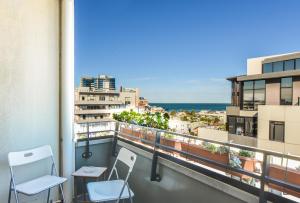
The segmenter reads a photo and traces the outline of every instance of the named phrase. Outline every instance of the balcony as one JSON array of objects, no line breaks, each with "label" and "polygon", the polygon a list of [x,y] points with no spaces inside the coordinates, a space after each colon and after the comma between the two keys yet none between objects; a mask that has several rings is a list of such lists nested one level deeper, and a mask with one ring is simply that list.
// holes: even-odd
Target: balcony
[{"label": "balcony", "polygon": [[[107,122],[89,123],[77,125],[78,138],[76,145],[76,170],[84,165],[103,166],[111,166],[120,147],[126,147],[139,155],[129,183],[136,195],[134,201],[139,202],[199,202],[200,198],[204,202],[264,202],[268,201],[291,202],[300,201],[300,172],[297,168],[300,164],[300,157],[282,154],[239,145],[209,140],[165,131],[161,130],[123,123]],[[242,157],[239,151],[248,152],[254,155],[250,158]],[[92,152],[92,156],[87,159],[82,158],[82,153]],[[285,167],[277,163],[287,162],[291,163]],[[234,161],[237,157],[240,161],[238,167]]]},{"label": "balcony", "polygon": [[75,103],[75,105],[122,105],[123,103],[122,101],[114,100],[108,100],[102,101],[98,100],[82,101],[76,100]]},{"label": "balcony", "polygon": [[129,110],[131,108],[114,108],[116,109],[110,108],[106,108],[108,109],[76,109],[75,111],[75,115],[81,114],[79,115],[99,114],[104,114],[119,113],[125,110]]}]

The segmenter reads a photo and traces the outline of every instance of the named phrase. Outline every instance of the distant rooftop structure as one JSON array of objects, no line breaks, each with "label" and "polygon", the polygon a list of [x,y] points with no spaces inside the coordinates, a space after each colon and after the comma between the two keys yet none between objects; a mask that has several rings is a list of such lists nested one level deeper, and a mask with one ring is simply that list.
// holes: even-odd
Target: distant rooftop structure
[{"label": "distant rooftop structure", "polygon": [[116,90],[115,80],[116,79],[110,76],[104,75],[98,75],[98,77],[81,77],[80,82],[80,87],[87,87],[91,89],[98,90]]}]

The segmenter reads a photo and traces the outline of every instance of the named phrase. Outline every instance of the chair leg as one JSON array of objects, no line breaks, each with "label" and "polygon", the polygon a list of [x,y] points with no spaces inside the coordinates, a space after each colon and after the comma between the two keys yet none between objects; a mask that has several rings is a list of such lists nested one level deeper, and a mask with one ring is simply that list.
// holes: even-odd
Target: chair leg
[{"label": "chair leg", "polygon": [[15,200],[16,198],[16,203],[19,203],[18,195],[16,190],[14,188]]},{"label": "chair leg", "polygon": [[12,202],[11,201],[11,193],[12,187],[11,189],[12,184],[12,180],[10,181],[9,192],[8,203]]},{"label": "chair leg", "polygon": [[59,185],[62,197],[63,203],[65,202],[64,193],[63,194],[62,184]]},{"label": "chair leg", "polygon": [[47,203],[49,203],[50,195],[50,187],[48,190],[47,201]]}]

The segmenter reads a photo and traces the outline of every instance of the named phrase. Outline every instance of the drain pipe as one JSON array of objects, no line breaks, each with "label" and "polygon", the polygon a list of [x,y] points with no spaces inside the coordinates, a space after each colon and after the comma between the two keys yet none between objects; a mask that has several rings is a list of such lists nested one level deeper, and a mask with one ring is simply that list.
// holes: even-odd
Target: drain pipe
[{"label": "drain pipe", "polygon": [[60,102],[60,161],[60,175],[67,178],[68,180],[64,185],[63,189],[65,196],[65,202],[70,203],[72,202],[73,192],[73,180],[71,175],[74,170],[75,166],[75,145],[73,141],[74,101],[74,0],[61,0],[60,3]]}]

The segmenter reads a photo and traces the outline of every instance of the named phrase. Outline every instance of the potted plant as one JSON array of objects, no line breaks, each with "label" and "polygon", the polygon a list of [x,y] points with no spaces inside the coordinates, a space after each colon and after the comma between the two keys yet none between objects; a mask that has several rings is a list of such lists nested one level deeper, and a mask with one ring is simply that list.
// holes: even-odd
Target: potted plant
[{"label": "potted plant", "polygon": [[238,156],[241,162],[241,165],[243,169],[248,171],[253,172],[255,171],[255,165],[257,161],[255,158],[255,153],[251,151],[245,150],[240,150],[238,154]]}]

